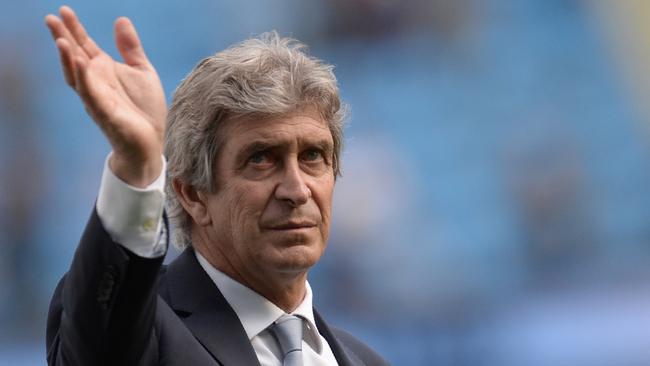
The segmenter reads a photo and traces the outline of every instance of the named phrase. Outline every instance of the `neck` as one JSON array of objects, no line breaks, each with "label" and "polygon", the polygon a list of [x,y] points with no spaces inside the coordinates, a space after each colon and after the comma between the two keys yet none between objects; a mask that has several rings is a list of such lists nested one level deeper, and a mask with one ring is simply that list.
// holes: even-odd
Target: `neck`
[{"label": "neck", "polygon": [[306,289],[307,271],[285,272],[278,272],[268,271],[258,268],[254,270],[249,270],[236,265],[228,261],[226,256],[222,255],[219,249],[212,246],[202,245],[200,241],[195,241],[193,244],[195,250],[201,254],[213,267],[225,274],[234,280],[258,293],[287,313],[294,311],[302,302],[306,293]]}]

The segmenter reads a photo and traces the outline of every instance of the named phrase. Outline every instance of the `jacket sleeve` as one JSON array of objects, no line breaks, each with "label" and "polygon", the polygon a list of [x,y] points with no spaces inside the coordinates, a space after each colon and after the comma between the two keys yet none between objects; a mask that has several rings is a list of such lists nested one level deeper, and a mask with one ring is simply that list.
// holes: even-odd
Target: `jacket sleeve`
[{"label": "jacket sleeve", "polygon": [[[139,257],[113,241],[102,225],[94,209],[73,259],[70,269],[57,286],[52,299],[48,316],[46,343],[48,364],[60,366],[77,365],[137,365],[145,353],[154,353],[157,342],[153,342],[157,291],[157,278],[164,256],[156,258]],[[164,218],[165,232],[168,232],[166,216]]]}]

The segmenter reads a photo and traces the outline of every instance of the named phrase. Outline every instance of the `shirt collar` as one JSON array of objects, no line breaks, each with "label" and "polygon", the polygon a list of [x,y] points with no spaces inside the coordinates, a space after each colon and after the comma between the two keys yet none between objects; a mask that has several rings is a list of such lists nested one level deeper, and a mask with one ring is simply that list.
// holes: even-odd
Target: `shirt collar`
[{"label": "shirt collar", "polygon": [[[216,285],[237,315],[249,339],[253,339],[286,313],[267,299],[244,285],[231,278],[211,265],[198,251],[194,251],[200,265]],[[291,314],[304,318],[305,339],[319,355],[322,351],[322,344],[320,335],[315,324],[312,302],[313,296],[310,284],[306,280],[305,285],[306,289],[304,299]]]}]

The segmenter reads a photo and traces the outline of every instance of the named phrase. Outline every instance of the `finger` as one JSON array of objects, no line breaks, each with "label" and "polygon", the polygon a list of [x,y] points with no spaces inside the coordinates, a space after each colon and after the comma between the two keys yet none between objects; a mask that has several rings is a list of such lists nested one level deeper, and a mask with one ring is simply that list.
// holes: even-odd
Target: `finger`
[{"label": "finger", "polygon": [[71,48],[68,41],[64,38],[60,38],[56,40],[56,45],[59,52],[60,57],[60,61],[65,80],[67,84],[76,89],[75,77],[74,74],[74,65],[72,53]]},{"label": "finger", "polygon": [[72,38],[60,19],[56,15],[48,14],[45,18],[45,22],[48,28],[53,39],[55,40],[62,37],[67,37],[69,34],[71,41]]},{"label": "finger", "polygon": [[62,6],[60,9],[60,14],[66,28],[67,28],[79,47],[84,50],[88,57],[91,58],[96,56],[101,53],[101,50],[88,35],[85,29],[72,9],[67,6]]},{"label": "finger", "polygon": [[130,20],[125,17],[119,17],[115,23],[115,38],[117,47],[124,60],[127,65],[138,67],[139,66],[148,66],[149,62],[143,49],[135,28]]},{"label": "finger", "polygon": [[46,23],[54,40],[57,41],[60,39],[64,39],[67,43],[72,56],[76,56],[78,55],[88,59],[88,55],[84,50],[79,47],[76,40],[68,30],[61,20],[61,19],[53,15],[48,15],[46,18]]},{"label": "finger", "polygon": [[74,66],[73,68],[75,84],[78,85],[76,89],[78,94],[84,102],[84,105],[89,98],[87,83],[87,61],[80,57],[75,57],[73,60]]},{"label": "finger", "polygon": [[45,20],[48,27],[50,31],[52,37],[55,41],[60,38],[63,38],[67,40],[73,48],[77,46],[77,42],[72,35],[68,30],[65,25],[59,17],[49,14]]},{"label": "finger", "polygon": [[47,14],[45,18],[45,23],[48,28],[53,39],[55,40],[58,38],[63,37],[59,29],[60,29],[61,22],[59,18],[56,16],[51,14]]},{"label": "finger", "polygon": [[99,123],[104,120],[105,114],[101,109],[99,105],[101,102],[93,95],[93,91],[89,83],[89,79],[88,62],[84,59],[80,57],[76,57],[74,60],[74,74],[77,92],[84,104],[86,110],[93,119],[102,127],[103,126]]},{"label": "finger", "polygon": [[64,78],[67,84],[74,88],[74,75],[73,71],[74,64],[72,61],[73,47],[70,43],[71,36],[66,35],[67,31],[59,18],[49,13],[45,18],[45,22],[55,42],[59,55]]}]

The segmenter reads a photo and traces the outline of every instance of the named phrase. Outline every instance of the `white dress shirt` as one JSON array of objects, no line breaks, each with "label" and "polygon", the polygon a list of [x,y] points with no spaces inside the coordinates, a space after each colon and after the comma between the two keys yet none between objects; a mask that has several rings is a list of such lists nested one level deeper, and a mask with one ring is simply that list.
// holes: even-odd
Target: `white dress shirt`
[{"label": "white dress shirt", "polygon": [[[268,328],[277,320],[287,313],[268,300],[251,289],[239,283],[215,268],[199,253],[195,252],[200,264],[222,293],[230,305],[237,314],[261,364],[278,366],[282,365],[282,353],[277,343]],[[327,342],[317,330],[314,318],[312,303],[312,290],[306,281],[306,294],[302,302],[291,314],[303,318],[303,336],[302,349],[304,365],[337,365],[336,360]]]},{"label": "white dress shirt", "polygon": [[[163,233],[162,215],[165,197],[164,191],[165,177],[163,173],[147,188],[141,189],[128,185],[115,176],[110,169],[107,158],[105,164],[96,207],[99,218],[111,238],[139,256],[150,258],[163,256],[166,252],[165,241],[159,239]],[[268,300],[254,291],[234,280],[215,268],[199,253],[195,252],[199,263],[222,293],[239,318],[245,331],[262,366],[282,366],[282,358],[280,348],[268,328],[286,313]],[[306,294],[302,302],[291,314],[303,318],[303,361],[305,366],[338,365],[328,342],[319,333],[315,324],[312,303],[312,290],[306,281]],[[167,166],[163,157],[163,172]]]},{"label": "white dress shirt", "polygon": [[[110,154],[105,161],[96,207],[98,216],[104,227],[114,241],[122,245],[134,253],[142,257],[149,258],[159,257],[166,254],[165,241],[158,238],[162,232],[162,216],[165,199],[164,187],[165,183],[165,174],[161,174],[154,182],[144,189],[137,188],[127,184],[113,174],[109,166]],[[163,156],[162,172],[166,171],[166,161]]]}]

